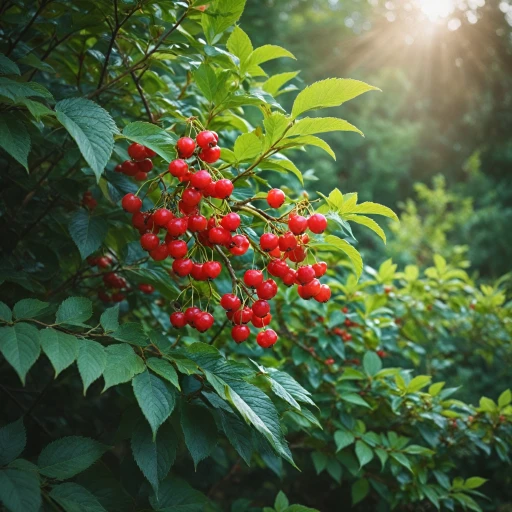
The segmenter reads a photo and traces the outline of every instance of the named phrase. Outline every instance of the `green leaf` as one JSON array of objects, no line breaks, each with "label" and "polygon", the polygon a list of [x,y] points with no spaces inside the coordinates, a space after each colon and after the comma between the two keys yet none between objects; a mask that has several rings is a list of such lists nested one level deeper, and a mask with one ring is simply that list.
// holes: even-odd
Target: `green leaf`
[{"label": "green leaf", "polygon": [[336,453],[355,442],[355,438],[353,434],[347,431],[337,430],[334,435],[334,440],[337,448]]},{"label": "green leaf", "polygon": [[39,512],[41,505],[41,495],[39,479],[36,473],[15,469],[7,468],[0,471],[0,502],[11,512]]},{"label": "green leaf", "polygon": [[278,74],[272,76],[262,84],[262,89],[270,94],[275,97],[279,94],[279,90],[288,82],[297,76],[300,72],[286,72]]},{"label": "green leaf", "polygon": [[293,147],[295,146],[300,147],[309,145],[321,148],[331,156],[336,161],[336,156],[334,152],[327,142],[317,137],[312,135],[304,136],[290,138],[283,141],[283,147]]},{"label": "green leaf", "polygon": [[18,375],[23,385],[25,384],[25,378],[27,373],[39,356],[40,352],[40,346],[39,331],[31,325],[24,323],[18,323],[11,327],[4,327],[0,328],[0,351],[8,362],[14,369]]},{"label": "green leaf", "polygon": [[324,242],[319,244],[311,244],[318,248],[322,248],[326,246],[332,250],[332,246],[346,254],[349,258],[354,268],[357,278],[361,276],[363,268],[363,262],[360,254],[354,247],[344,240],[336,236],[332,235],[329,235],[324,238]]},{"label": "green leaf", "polygon": [[177,372],[174,368],[171,363],[166,360],[154,357],[153,357],[146,360],[146,364],[151,370],[159,375],[176,387],[177,389],[181,391]]},{"label": "green leaf", "polygon": [[[4,77],[0,77],[0,96],[4,96],[14,101],[20,97],[41,97],[47,99],[53,99],[52,95],[45,87],[38,83],[34,82],[18,82],[9,78]],[[4,112],[3,116],[5,116]]]},{"label": "green leaf", "polygon": [[105,239],[108,231],[108,227],[106,222],[103,218],[96,216],[91,216],[89,212],[81,207],[71,218],[68,227],[70,234],[80,253],[82,260],[84,260],[99,248]]},{"label": "green leaf", "polygon": [[306,111],[330,107],[338,106],[366,92],[379,89],[360,81],[349,79],[330,78],[315,83],[307,87],[297,95],[292,108],[292,117],[295,118]]},{"label": "green leaf", "polygon": [[78,355],[79,345],[76,337],[56,330],[51,328],[48,328],[40,331],[40,336],[41,346],[44,352],[48,357],[55,371],[55,379],[61,371],[68,367],[74,362]]},{"label": "green leaf", "polygon": [[[248,425],[241,420],[236,414],[226,413],[222,411],[219,413],[221,420],[221,426],[228,440],[249,467],[253,452],[252,433]],[[230,406],[226,404],[231,409]]]},{"label": "green leaf", "polygon": [[374,456],[372,449],[364,442],[360,440],[357,440],[355,445],[355,449],[356,455],[360,464],[360,468],[361,468],[372,460]]},{"label": "green leaf", "polygon": [[474,489],[478,488],[488,481],[487,479],[479,477],[472,477],[465,480],[464,484],[464,488],[469,489]]},{"label": "green leaf", "polygon": [[47,116],[55,117],[55,112],[47,107],[42,103],[38,101],[32,100],[28,98],[16,98],[16,104],[25,106],[36,121],[40,121],[42,117]]},{"label": "green leaf", "polygon": [[[299,182],[303,185],[304,181],[303,175],[293,162],[285,158],[274,158],[263,161],[257,166],[263,170],[271,170],[288,173],[289,172],[293,174],[298,178]],[[283,155],[275,155],[275,157],[279,156]]]},{"label": "green leaf", "polygon": [[430,456],[434,455],[435,452],[422,446],[416,445],[410,445],[404,449],[404,452],[408,454],[422,455],[426,456]]},{"label": "green leaf", "polygon": [[0,75],[20,75],[20,71],[18,65],[6,56],[0,53]]},{"label": "green leaf", "polygon": [[264,119],[265,136],[264,145],[264,149],[267,150],[275,144],[278,140],[282,138],[287,127],[288,127],[289,121],[288,117],[283,114],[279,112],[274,112]]},{"label": "green leaf", "polygon": [[37,464],[41,473],[46,476],[60,480],[68,479],[83,471],[89,467],[101,457],[108,447],[89,438],[78,436],[69,436],[57,440],[49,444],[43,449],[39,456]]},{"label": "green leaf", "polygon": [[127,125],[123,130],[122,136],[134,142],[140,143],[156,152],[159,156],[160,155],[167,163],[176,158],[176,151],[175,146],[177,139],[175,135],[166,131],[151,123],[137,121]]},{"label": "green leaf", "polygon": [[105,384],[103,392],[112,386],[130,381],[136,375],[144,371],[146,368],[142,359],[134,353],[133,349],[129,345],[123,344],[109,345],[105,348],[106,356],[106,364],[103,373]]},{"label": "green leaf", "polygon": [[274,504],[274,509],[278,512],[283,512],[288,506],[289,508],[289,501],[283,491],[279,491],[278,495],[276,497]]},{"label": "green leaf", "polygon": [[412,473],[413,472],[410,463],[409,459],[403,453],[397,452],[391,451],[393,452],[390,452],[391,457],[395,460],[400,464],[406,468]]},{"label": "green leaf", "polygon": [[304,136],[305,135],[311,135],[336,131],[349,131],[356,132],[363,135],[361,131],[353,125],[342,119],[332,117],[320,118],[310,118],[309,117],[296,121],[286,135],[290,137],[296,135]]},{"label": "green leaf", "polygon": [[275,59],[284,57],[289,58],[296,60],[295,56],[289,51],[277,45],[268,44],[257,48],[250,54],[243,68],[249,68],[249,70],[251,66],[257,66],[261,64]]},{"label": "green leaf", "polygon": [[245,6],[245,0],[215,0],[210,2],[207,10],[202,14],[201,23],[207,42],[212,45],[220,39],[220,35],[228,28],[235,23],[241,16]]},{"label": "green leaf", "polygon": [[99,343],[89,340],[79,340],[79,349],[77,359],[77,364],[84,388],[83,394],[85,395],[89,386],[97,379],[101,376],[105,368],[107,358],[104,347]]},{"label": "green leaf", "polygon": [[349,221],[354,222],[358,224],[363,225],[370,229],[378,235],[383,241],[384,243],[388,242],[384,231],[374,220],[369,217],[361,215],[344,214],[342,219]]},{"label": "green leaf", "polygon": [[181,412],[181,425],[183,432],[186,445],[193,459],[195,468],[197,468],[198,463],[209,456],[217,444],[217,427],[212,415],[206,407],[184,403]]},{"label": "green leaf", "polygon": [[260,138],[256,135],[251,132],[249,133],[245,133],[239,136],[236,140],[234,146],[234,152],[236,160],[240,162],[250,160],[254,158],[261,153],[262,146],[262,142]]},{"label": "green leaf", "polygon": [[410,382],[407,386],[406,391],[408,393],[413,393],[418,391],[429,384],[430,384],[431,380],[431,376],[418,376],[413,379]]},{"label": "green leaf", "polygon": [[100,318],[100,323],[103,328],[105,332],[111,332],[116,331],[119,327],[119,304],[118,304],[105,310],[102,314]]},{"label": "green leaf", "polygon": [[49,306],[49,303],[45,302],[35,299],[28,298],[21,300],[14,305],[13,312],[14,316],[18,319],[30,319],[36,317]]},{"label": "green leaf", "polygon": [[253,46],[249,37],[239,26],[236,26],[227,41],[227,50],[234,55],[239,58],[242,64],[249,56],[253,50]]},{"label": "green leaf", "polygon": [[363,202],[363,203],[356,205],[348,211],[344,211],[343,213],[359,214],[372,214],[384,216],[390,218],[394,220],[399,221],[397,215],[389,208],[380,204],[371,202]]},{"label": "green leaf", "polygon": [[334,458],[329,458],[326,469],[329,475],[339,484],[341,481],[342,476],[342,472],[343,472],[341,464]]},{"label": "green leaf", "polygon": [[56,324],[63,324],[83,326],[85,322],[91,318],[92,314],[92,303],[89,299],[82,297],[69,297],[60,304],[56,314]]},{"label": "green leaf", "polygon": [[193,76],[196,83],[200,90],[208,101],[213,102],[217,89],[218,85],[218,81],[215,72],[212,67],[205,63],[204,63],[199,66],[199,68],[193,72]]},{"label": "green leaf", "polygon": [[200,492],[194,489],[185,481],[173,476],[169,476],[160,483],[158,494],[151,496],[149,500],[154,510],[162,512],[202,512],[208,510],[207,505],[208,499]]},{"label": "green leaf", "polygon": [[341,395],[341,399],[345,401],[356,405],[360,405],[364,407],[371,408],[369,404],[359,395],[355,393],[342,393]]},{"label": "green leaf", "polygon": [[311,455],[314,467],[315,467],[316,474],[318,475],[327,468],[328,458],[326,454],[322,452],[316,451],[311,454]]},{"label": "green leaf", "polygon": [[119,326],[119,327],[112,335],[112,337],[120,341],[126,342],[136,346],[143,347],[147,346],[149,342],[149,339],[143,328],[141,324],[137,322],[128,322]]},{"label": "green leaf", "polygon": [[12,313],[10,308],[4,303],[0,301],[0,320],[1,320],[5,322],[11,322],[12,320]]},{"label": "green leaf", "polygon": [[365,353],[363,360],[363,367],[365,371],[369,376],[373,376],[377,374],[382,368],[382,362],[380,358],[374,351],[369,351]]},{"label": "green leaf", "polygon": [[158,377],[145,370],[135,377],[132,381],[133,390],[138,403],[152,430],[153,434],[153,441],[156,437],[157,431],[162,424],[171,414],[175,406],[176,400],[175,392],[167,382],[163,381]]},{"label": "green leaf", "polygon": [[445,384],[445,382],[439,382],[431,385],[428,390],[428,393],[433,396],[437,396],[443,388]]},{"label": "green leaf", "polygon": [[92,101],[82,98],[74,98],[60,101],[56,104],[55,109],[57,118],[66,129],[77,144],[83,157],[94,172],[98,181],[111,156],[114,145],[114,134],[118,133],[116,125],[109,113]]},{"label": "green leaf", "polygon": [[512,402],[512,393],[510,389],[506,389],[503,393],[502,392],[498,399],[498,405],[500,408],[504,408]]},{"label": "green leaf", "polygon": [[177,440],[176,435],[171,425],[166,423],[160,428],[154,442],[152,432],[149,426],[146,422],[140,421],[133,432],[131,439],[131,446],[134,458],[137,464],[146,478],[154,489],[155,493],[158,493],[159,482],[166,477],[176,458],[177,446]]},{"label": "green leaf", "polygon": [[65,512],[107,512],[106,510],[94,495],[82,486],[75,483],[64,483],[53,487],[49,495],[49,496],[63,508]]},{"label": "green leaf", "polygon": [[288,393],[296,400],[314,406],[316,405],[311,398],[311,393],[298,383],[292,376],[285,372],[272,368],[267,368],[266,370],[273,381],[277,382]]},{"label": "green leaf", "polygon": [[369,483],[367,479],[363,478],[358,480],[352,484],[351,492],[352,496],[352,505],[355,505],[360,502],[368,495],[370,488]]},{"label": "green leaf", "polygon": [[5,151],[24,167],[28,172],[28,157],[31,147],[31,142],[29,134],[25,125],[19,117],[4,111],[0,117],[0,147]]},{"label": "green leaf", "polygon": [[19,456],[25,448],[26,442],[26,433],[22,417],[16,421],[8,424],[0,428],[0,466],[6,465]]},{"label": "green leaf", "polygon": [[382,449],[377,447],[376,449],[375,447],[375,453],[378,457],[381,463],[382,470],[384,469],[386,462],[388,459],[388,452]]}]

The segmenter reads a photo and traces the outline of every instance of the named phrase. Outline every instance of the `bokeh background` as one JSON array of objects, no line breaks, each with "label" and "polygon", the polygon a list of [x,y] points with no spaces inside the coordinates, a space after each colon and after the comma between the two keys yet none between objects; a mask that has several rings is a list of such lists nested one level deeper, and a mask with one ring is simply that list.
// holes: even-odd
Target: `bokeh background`
[{"label": "bokeh background", "polygon": [[[314,169],[319,180],[307,187],[327,193],[337,186],[345,193],[358,190],[361,199],[383,203],[401,213],[402,224],[386,247],[371,235],[358,241],[368,263],[374,265],[391,256],[398,264],[417,263],[423,266],[431,263],[433,253],[438,253],[454,262],[469,260],[470,270],[485,280],[510,272],[512,257],[512,173],[512,4],[506,0],[248,0],[242,23],[256,45],[275,43],[290,49],[298,60],[277,59],[271,72],[302,70],[293,82],[306,84],[328,77],[358,78],[381,88],[383,93],[368,95],[340,108],[335,114],[355,123],[367,135],[364,139],[355,134],[332,134],[326,138],[338,157],[336,161],[320,150],[312,150],[303,156],[301,170]],[[285,93],[279,100],[287,104]]]}]

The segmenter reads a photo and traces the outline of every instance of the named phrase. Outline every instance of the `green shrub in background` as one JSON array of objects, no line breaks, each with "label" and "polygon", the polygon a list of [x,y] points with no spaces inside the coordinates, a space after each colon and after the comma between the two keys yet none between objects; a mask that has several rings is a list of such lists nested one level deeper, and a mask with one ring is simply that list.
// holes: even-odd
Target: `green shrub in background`
[{"label": "green shrub in background", "polygon": [[[440,256],[423,277],[413,266],[398,274],[391,261],[372,273],[349,240],[364,227],[386,239],[373,214],[397,219],[390,209],[335,190],[328,196],[306,197],[302,184],[313,179],[312,171],[301,173],[298,150],[314,145],[334,155],[319,133],[359,130],[339,117],[308,117],[312,111],[341,104],[375,88],[361,82],[335,79],[317,82],[295,95],[289,116],[278,102],[296,73],[266,76],[265,62],[294,56],[283,48],[269,44],[255,48],[238,23],[244,8],[244,1],[187,2],[63,2],[44,0],[4,3],[0,86],[2,165],[0,232],[2,236],[0,327],[1,366],[0,503],[10,512],[155,510],[159,511],[260,510],[273,503],[275,511],[333,510],[353,504],[355,509],[406,510],[417,506],[477,510],[487,504],[479,489],[491,476],[492,499],[507,500],[506,491],[493,492],[505,479],[510,439],[510,394],[504,381],[510,346],[509,306],[498,286],[478,289],[462,269],[450,267]],[[126,194],[139,193],[145,211],[165,203],[178,212],[177,198],[185,186],[165,172],[176,151],[177,138],[207,129],[218,131],[222,163],[213,165],[193,160],[218,179],[228,179],[237,186],[228,201],[213,198],[202,203],[201,212],[210,217],[233,209],[241,212],[242,230],[253,247],[241,258],[192,237],[189,241],[195,259],[220,261],[224,270],[213,283],[176,278],[170,259],[156,263],[140,248],[139,237],[119,203]],[[292,210],[323,213],[329,220],[327,233],[309,236],[307,262],[325,258],[333,296],[327,305],[299,300],[295,288],[282,288],[272,302],[273,326],[280,338],[272,350],[263,350],[255,344],[256,328],[247,342],[236,346],[229,334],[231,326],[218,304],[221,295],[231,291],[247,292],[240,281],[244,271],[269,260],[259,251],[258,236],[265,230],[281,231]],[[494,386],[478,406],[462,403],[448,381],[460,369],[473,370],[475,363],[498,363]],[[132,141],[155,151],[155,170],[139,183],[116,171]],[[194,302],[213,314],[215,324],[209,333],[170,329],[169,313]],[[278,172],[285,178],[286,204],[277,214],[263,202]],[[482,451],[492,462],[493,475],[467,465]]]}]

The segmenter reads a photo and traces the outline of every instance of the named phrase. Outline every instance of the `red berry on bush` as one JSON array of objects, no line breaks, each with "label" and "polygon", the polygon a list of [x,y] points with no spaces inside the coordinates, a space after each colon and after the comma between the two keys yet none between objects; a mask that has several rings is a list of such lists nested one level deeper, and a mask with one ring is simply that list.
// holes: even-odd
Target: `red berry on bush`
[{"label": "red berry on bush", "polygon": [[193,188],[188,188],[183,191],[182,196],[182,200],[185,205],[190,206],[196,206],[201,201],[202,197],[202,195],[200,191]]},{"label": "red berry on bush", "polygon": [[269,300],[273,298],[277,294],[278,288],[276,282],[272,279],[268,279],[259,285],[256,289],[257,294],[260,299]]},{"label": "red berry on bush", "polygon": [[278,341],[278,337],[275,331],[271,329],[268,329],[259,333],[258,333],[256,341],[259,346],[263,348],[268,348],[274,345]]},{"label": "red berry on bush", "polygon": [[147,173],[139,171],[134,177],[135,180],[138,181],[145,181],[147,178]]},{"label": "red berry on bush", "polygon": [[265,316],[265,317],[261,318],[254,315],[251,321],[253,325],[257,328],[261,328],[265,327],[269,325],[272,319],[272,315],[270,313]]},{"label": "red berry on bush", "polygon": [[222,270],[222,266],[219,262],[215,261],[210,261],[203,264],[203,272],[205,276],[209,279],[216,279],[221,272]]},{"label": "red berry on bush", "polygon": [[298,215],[291,215],[288,222],[288,226],[291,232],[295,235],[299,235],[303,233],[307,229],[308,225],[308,221],[305,217]]},{"label": "red berry on bush", "polygon": [[250,288],[255,288],[260,284],[263,282],[264,276],[263,278],[263,273],[259,270],[247,270],[244,275],[244,283]]},{"label": "red berry on bush", "polygon": [[160,227],[166,227],[169,222],[174,218],[174,216],[172,212],[165,208],[159,208],[153,215],[153,220],[156,225]]},{"label": "red berry on bush", "polygon": [[184,217],[174,218],[168,223],[167,228],[169,234],[174,237],[178,237],[182,235],[187,231],[188,227],[188,219]]},{"label": "red berry on bush", "polygon": [[182,328],[186,326],[188,322],[187,321],[185,313],[181,312],[175,312],[170,315],[170,321],[173,327],[178,328]]},{"label": "red berry on bush", "polygon": [[297,247],[297,248],[287,253],[287,256],[289,260],[293,262],[298,263],[303,262],[306,257],[306,250],[302,247]]},{"label": "red berry on bush", "polygon": [[292,232],[288,232],[283,235],[279,237],[278,242],[280,250],[284,252],[288,252],[292,251],[297,248],[298,242],[297,244],[297,239],[295,237]]},{"label": "red berry on bush", "polygon": [[199,308],[195,307],[190,307],[185,310],[185,317],[187,322],[189,326],[194,326],[194,321],[196,317],[201,311]]},{"label": "red berry on bush", "polygon": [[174,259],[181,259],[185,257],[187,253],[188,249],[186,242],[182,240],[172,240],[167,244],[169,256]]},{"label": "red berry on bush", "polygon": [[112,294],[111,299],[113,302],[118,303],[123,301],[124,299],[125,301],[125,295],[119,292],[115,292],[117,293]]},{"label": "red berry on bush", "polygon": [[270,313],[270,304],[265,300],[259,300],[254,302],[252,306],[252,310],[255,316],[262,318],[268,316],[266,315]]},{"label": "red berry on bush", "polygon": [[236,231],[240,225],[241,221],[240,216],[236,213],[232,212],[223,217],[220,223],[222,227],[223,227],[229,231]]},{"label": "red berry on bush", "polygon": [[284,284],[289,287],[294,285],[296,282],[297,275],[295,270],[291,269],[290,268],[288,272],[282,279]]},{"label": "red berry on bush", "polygon": [[188,229],[192,232],[199,232],[204,231],[207,227],[207,219],[202,215],[197,214],[189,217],[188,224]]},{"label": "red berry on bush", "polygon": [[330,299],[331,295],[331,290],[329,286],[325,284],[320,285],[320,290],[314,297],[315,300],[321,303],[325,303],[326,302]]},{"label": "red berry on bush", "polygon": [[140,243],[143,249],[147,251],[151,251],[159,246],[159,239],[157,235],[152,233],[147,233],[143,235],[142,235],[140,239]]},{"label": "red berry on bush", "polygon": [[174,160],[169,163],[168,170],[171,175],[175,177],[183,177],[188,171],[188,165],[184,160],[180,159],[175,159],[177,160]]},{"label": "red berry on bush", "polygon": [[148,147],[145,147],[146,156],[147,158],[151,158],[155,157],[157,153]]},{"label": "red berry on bush", "polygon": [[228,179],[221,179],[215,183],[215,197],[222,199],[226,199],[230,196],[234,189],[233,183]]},{"label": "red berry on bush", "polygon": [[190,275],[192,276],[192,278],[198,281],[202,281],[207,279],[207,278],[204,272],[203,265],[202,263],[193,263]]},{"label": "red berry on bush", "polygon": [[136,163],[140,172],[148,173],[149,172],[153,169],[153,162],[149,159],[147,158]]},{"label": "red berry on bush", "polygon": [[251,321],[251,320],[253,316],[253,310],[247,306],[234,312],[232,319],[233,323],[237,325],[244,324],[246,324]]},{"label": "red berry on bush", "polygon": [[121,168],[123,173],[128,176],[135,176],[139,171],[139,169],[138,164],[130,160],[126,160],[121,164]]},{"label": "red berry on bush", "polygon": [[216,183],[215,181],[211,181],[207,187],[203,190],[202,191],[204,197],[216,197]]},{"label": "red berry on bush", "polygon": [[306,284],[310,282],[316,277],[314,268],[310,265],[305,265],[307,266],[302,266],[297,269],[297,279],[300,283],[301,284]]},{"label": "red berry on bush", "polygon": [[146,294],[152,294],[155,290],[155,288],[150,284],[142,283],[138,285],[139,290]]},{"label": "red berry on bush", "polygon": [[208,233],[208,237],[211,243],[217,245],[224,245],[228,244],[231,240],[231,235],[229,231],[222,227],[216,227],[211,229]]},{"label": "red berry on bush", "polygon": [[327,220],[324,215],[320,214],[313,214],[307,221],[308,228],[314,233],[317,234],[321,234],[326,230],[327,226]]},{"label": "red berry on bush", "polygon": [[224,294],[221,298],[220,303],[221,307],[227,311],[235,311],[239,309],[241,305],[241,301],[236,295],[232,294]]},{"label": "red berry on bush", "polygon": [[268,252],[269,252],[277,248],[279,244],[279,237],[276,235],[272,233],[264,233],[260,238],[260,246],[263,251]]},{"label": "red berry on bush", "polygon": [[175,273],[181,277],[187,276],[191,273],[193,266],[193,262],[189,259],[177,259],[172,263],[172,268]]},{"label": "red berry on bush", "polygon": [[235,342],[239,344],[247,340],[250,334],[250,328],[245,325],[236,325],[232,328],[231,333],[232,337]]},{"label": "red berry on bush", "polygon": [[151,250],[149,254],[152,259],[156,261],[161,261],[167,258],[168,256],[168,251],[167,246],[165,243],[161,243],[163,244],[158,245],[155,249]]},{"label": "red berry on bush", "polygon": [[267,202],[271,208],[279,208],[284,204],[285,198],[286,197],[283,191],[279,189],[272,189],[268,192],[267,197]]},{"label": "red berry on bush", "polygon": [[319,280],[315,278],[315,279],[304,285],[299,285],[298,290],[299,296],[304,299],[308,300],[314,297],[319,293],[321,288],[321,284]]},{"label": "red berry on bush", "polygon": [[280,259],[276,259],[270,261],[267,267],[268,272],[273,276],[282,278],[288,273],[290,269],[285,261]]},{"label": "red berry on bush", "polygon": [[146,149],[142,144],[136,143],[132,143],[128,148],[128,153],[130,157],[134,160],[141,160],[145,159],[147,155],[146,153]]},{"label": "red berry on bush", "polygon": [[211,176],[208,171],[204,170],[200,170],[192,175],[190,180],[190,184],[195,188],[199,190],[203,190],[209,186],[212,180]]},{"label": "red berry on bush", "polygon": [[123,165],[119,164],[115,166],[114,171],[114,172],[118,173],[122,173],[123,172],[122,170],[122,166]]},{"label": "red berry on bush", "polygon": [[326,273],[327,269],[327,264],[324,262],[318,262],[314,264],[313,263],[312,267],[315,273],[315,277],[320,278],[318,277],[322,277]]},{"label": "red berry on bush", "polygon": [[205,162],[210,163],[214,163],[220,158],[221,150],[218,146],[214,146],[214,147],[205,148],[199,153],[198,157]]},{"label": "red berry on bush", "polygon": [[250,246],[250,243],[248,239],[245,235],[234,235],[231,239],[229,251],[232,254],[236,256],[240,256],[246,253]]},{"label": "red berry on bush", "polygon": [[139,212],[142,206],[142,200],[138,197],[131,193],[124,195],[122,202],[122,206],[125,211],[131,213]]},{"label": "red berry on bush", "polygon": [[196,146],[195,141],[189,137],[183,137],[178,140],[176,146],[180,158],[187,158],[191,157],[194,153]]},{"label": "red berry on bush", "polygon": [[203,312],[196,315],[193,322],[195,328],[200,332],[204,332],[211,328],[214,323],[214,318],[209,312]]},{"label": "red berry on bush", "polygon": [[103,256],[98,258],[97,257],[96,264],[97,266],[101,268],[108,268],[110,265],[113,259],[108,256]]},{"label": "red berry on bush", "polygon": [[210,131],[203,131],[198,133],[196,137],[196,141],[198,146],[204,149],[215,146],[217,144],[218,138],[214,132]]}]

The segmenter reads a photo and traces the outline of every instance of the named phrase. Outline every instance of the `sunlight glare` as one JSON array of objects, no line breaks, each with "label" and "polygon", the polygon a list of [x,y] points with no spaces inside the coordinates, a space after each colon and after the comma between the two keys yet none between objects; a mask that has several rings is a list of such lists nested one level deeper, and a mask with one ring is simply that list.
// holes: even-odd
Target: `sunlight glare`
[{"label": "sunlight glare", "polygon": [[454,8],[454,4],[453,0],[418,0],[419,7],[421,10],[430,21],[436,21],[441,18],[446,18],[453,12]]}]

